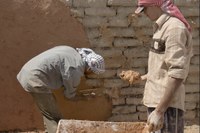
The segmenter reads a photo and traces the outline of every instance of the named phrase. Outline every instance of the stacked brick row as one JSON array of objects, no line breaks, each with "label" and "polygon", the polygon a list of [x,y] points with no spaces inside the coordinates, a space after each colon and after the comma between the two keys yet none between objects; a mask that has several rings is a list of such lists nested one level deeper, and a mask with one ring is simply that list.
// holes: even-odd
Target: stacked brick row
[{"label": "stacked brick row", "polygon": [[[107,93],[109,93],[112,98],[113,107],[112,114],[109,120],[112,121],[146,121],[146,108],[142,104],[142,100],[144,83],[131,86],[126,82],[119,79],[118,74],[121,70],[128,69],[132,69],[138,71],[142,74],[147,73],[148,47],[151,42],[152,32],[152,23],[148,18],[143,15],[138,18],[134,18],[132,15],[136,7],[136,0],[62,0],[71,10],[71,14],[83,24],[91,46],[94,50],[105,58],[106,64],[106,73],[98,77],[92,76],[87,78],[87,84],[96,88],[105,88]],[[191,62],[191,67],[188,78],[186,82],[186,113],[185,117],[188,122],[192,122],[194,120],[198,120],[199,116],[199,8],[198,6],[199,0],[175,0],[176,5],[179,7],[193,28],[194,52]]]}]

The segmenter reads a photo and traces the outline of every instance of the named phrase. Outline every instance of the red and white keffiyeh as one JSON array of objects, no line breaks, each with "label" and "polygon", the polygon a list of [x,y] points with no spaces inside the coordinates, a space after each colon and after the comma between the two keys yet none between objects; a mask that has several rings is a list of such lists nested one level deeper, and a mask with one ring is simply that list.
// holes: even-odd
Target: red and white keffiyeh
[{"label": "red and white keffiyeh", "polygon": [[146,6],[157,6],[161,7],[161,8],[164,12],[169,14],[170,15],[175,17],[179,19],[185,24],[189,31],[191,31],[191,27],[190,25],[184,17],[178,8],[178,7],[173,4],[172,0],[138,0],[138,5],[139,7]]}]

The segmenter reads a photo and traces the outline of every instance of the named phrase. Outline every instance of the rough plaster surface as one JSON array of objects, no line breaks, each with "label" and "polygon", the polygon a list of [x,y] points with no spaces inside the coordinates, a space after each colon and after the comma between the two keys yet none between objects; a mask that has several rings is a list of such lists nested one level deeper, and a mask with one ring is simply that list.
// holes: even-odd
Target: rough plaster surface
[{"label": "rough plaster surface", "polygon": [[0,68],[0,130],[2,131],[7,130],[20,129],[22,130],[38,128],[39,129],[43,129],[43,125],[41,116],[32,99],[22,88],[16,80],[16,76],[19,71],[24,63],[34,56],[47,49],[59,44],[68,44],[75,47],[89,47],[89,44],[83,28],[81,24],[75,19],[71,17],[69,9],[62,3],[58,0],[0,0],[0,61],[1,59]]},{"label": "rough plaster surface", "polygon": [[57,133],[131,133],[148,133],[146,127],[145,129],[146,123],[140,122],[114,122],[96,121],[89,121],[71,120],[61,120],[59,123],[57,131]]},{"label": "rough plaster surface", "polygon": [[[72,101],[65,98],[63,94],[64,89],[59,89],[54,91],[55,96],[58,101],[58,105],[63,115],[63,118],[67,119],[86,120],[102,120],[102,121],[106,120],[111,116],[112,112],[112,104],[111,100],[108,96],[103,94],[103,92],[97,92],[98,89],[87,89],[90,91],[85,90],[82,94],[84,95],[80,95],[80,99],[78,100]],[[80,93],[80,90],[84,90],[85,89],[81,84],[78,89],[78,93]]]}]

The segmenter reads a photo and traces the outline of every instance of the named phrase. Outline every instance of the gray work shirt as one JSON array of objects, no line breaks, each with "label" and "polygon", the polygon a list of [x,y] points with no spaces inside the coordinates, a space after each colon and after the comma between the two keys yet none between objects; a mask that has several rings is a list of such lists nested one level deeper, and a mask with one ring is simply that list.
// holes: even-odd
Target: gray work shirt
[{"label": "gray work shirt", "polygon": [[24,65],[19,73],[18,72],[17,78],[20,83],[25,90],[29,92],[46,93],[51,93],[51,89],[56,89],[60,88],[64,86],[65,90],[65,93],[64,91],[66,97],[70,98],[74,97],[76,93],[76,89],[80,82],[81,77],[84,75],[85,63],[82,59],[80,55],[74,48],[67,46],[58,46],[53,48],[52,48],[36,56],[30,60]]}]

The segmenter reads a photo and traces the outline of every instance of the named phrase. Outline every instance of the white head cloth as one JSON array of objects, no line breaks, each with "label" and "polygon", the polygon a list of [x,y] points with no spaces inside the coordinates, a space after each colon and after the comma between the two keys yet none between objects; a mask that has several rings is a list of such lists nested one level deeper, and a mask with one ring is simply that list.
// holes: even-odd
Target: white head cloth
[{"label": "white head cloth", "polygon": [[76,49],[82,57],[83,60],[87,63],[89,67],[95,74],[99,74],[105,72],[105,66],[103,57],[97,54],[92,50],[88,48],[76,48]]}]

